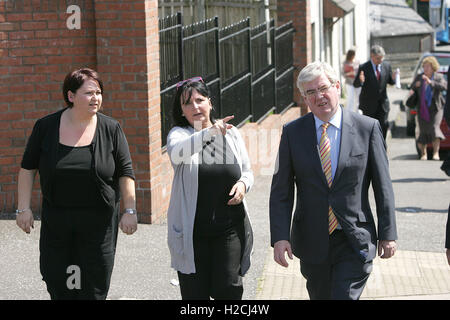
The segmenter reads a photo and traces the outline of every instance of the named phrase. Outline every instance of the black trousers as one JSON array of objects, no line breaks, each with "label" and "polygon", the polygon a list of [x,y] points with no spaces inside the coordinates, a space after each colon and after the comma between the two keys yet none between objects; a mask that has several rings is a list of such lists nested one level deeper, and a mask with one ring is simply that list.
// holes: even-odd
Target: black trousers
[{"label": "black trousers", "polygon": [[324,263],[318,264],[311,264],[300,262],[301,272],[307,281],[307,289],[311,300],[358,300],[362,293],[371,271],[372,271],[372,261],[365,263],[361,260],[356,252],[351,247],[342,230],[335,230],[330,237],[330,246],[328,258]]},{"label": "black trousers", "polygon": [[52,300],[105,300],[109,289],[111,276],[113,268],[117,238],[118,224],[117,214],[108,213],[105,209],[101,210],[85,208],[81,209],[67,208],[43,208],[40,238],[40,269],[43,279],[46,283],[48,291]]},{"label": "black trousers", "polygon": [[242,299],[243,289],[242,278],[239,274],[244,240],[244,229],[243,224],[229,230],[225,233],[215,236],[194,236],[194,251],[196,274],[185,274],[178,272],[181,294],[183,300],[208,300],[212,298],[216,300],[238,300]]},{"label": "black trousers", "polygon": [[388,117],[389,111],[386,112],[382,107],[383,106],[379,106],[378,110],[375,114],[371,115],[367,115],[373,118],[378,120],[380,124],[382,131],[384,139],[386,140],[387,133],[389,126]]}]

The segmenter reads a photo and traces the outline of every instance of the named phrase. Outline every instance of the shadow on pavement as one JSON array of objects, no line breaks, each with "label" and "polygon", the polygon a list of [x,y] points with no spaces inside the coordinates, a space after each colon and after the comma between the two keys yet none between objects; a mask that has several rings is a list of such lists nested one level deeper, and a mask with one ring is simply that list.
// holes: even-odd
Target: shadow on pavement
[{"label": "shadow on pavement", "polygon": [[441,178],[405,178],[403,179],[396,179],[392,180],[392,183],[425,183],[444,182],[448,180],[449,179]]},{"label": "shadow on pavement", "polygon": [[401,212],[412,213],[425,213],[423,212],[430,213],[440,213],[447,214],[448,211],[445,209],[438,209],[440,210],[434,209],[426,209],[419,207],[401,207],[399,208],[395,208],[395,211]]}]

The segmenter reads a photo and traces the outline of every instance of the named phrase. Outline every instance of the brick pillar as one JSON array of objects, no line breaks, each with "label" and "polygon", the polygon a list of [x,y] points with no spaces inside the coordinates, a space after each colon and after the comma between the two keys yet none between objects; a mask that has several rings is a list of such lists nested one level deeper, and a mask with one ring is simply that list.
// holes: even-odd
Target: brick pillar
[{"label": "brick pillar", "polygon": [[310,0],[277,0],[277,13],[278,25],[282,25],[292,20],[295,31],[293,43],[293,52],[294,66],[296,70],[294,73],[294,100],[301,108],[301,114],[303,115],[309,111],[304,102],[295,83],[300,70],[312,61],[312,45],[311,28],[310,5]]},{"label": "brick pillar", "polygon": [[[61,88],[64,77],[72,69],[83,66],[96,67],[95,44],[95,27],[93,5],[93,0],[70,1],[80,9],[80,28],[68,29],[66,21],[72,15],[66,11],[69,6],[66,1],[48,0],[33,1],[29,0],[0,0],[0,212],[12,213],[17,203],[17,177],[26,141],[37,119],[65,107],[62,95]],[[32,200],[32,210],[38,214],[41,200],[38,179],[37,177]]]},{"label": "brick pillar", "polygon": [[139,214],[139,222],[150,223],[156,221],[164,209],[160,195],[163,191],[162,181],[158,175],[164,155],[161,150],[160,102],[158,24],[158,5],[157,0],[131,0],[127,1],[107,0],[94,0],[95,6],[98,70],[105,82],[104,110],[121,123],[129,143],[136,177],[136,185],[137,207]]},{"label": "brick pillar", "polygon": [[161,134],[161,114],[160,91],[159,37],[158,14],[158,0],[145,1],[146,7],[147,55],[148,71],[147,69],[148,89],[149,139],[150,143],[146,149],[149,154],[150,162],[149,164],[151,176],[148,184],[150,188],[151,198],[151,223],[160,223],[165,221],[170,198],[173,173],[172,167],[166,151],[162,149]]},{"label": "brick pillar", "polygon": [[[26,141],[36,120],[63,107],[64,103],[61,88],[64,77],[71,70],[86,66],[98,70],[105,84],[103,112],[112,116],[121,122],[129,143],[136,175],[137,205],[141,223],[159,221],[167,209],[172,170],[166,155],[161,148],[160,100],[159,85],[158,4],[157,0],[38,0],[0,0],[0,211],[9,213],[14,211],[17,200],[17,176]],[[37,212],[41,201],[38,182],[33,193],[32,205],[33,211]],[[75,12],[68,9],[73,4]]]}]

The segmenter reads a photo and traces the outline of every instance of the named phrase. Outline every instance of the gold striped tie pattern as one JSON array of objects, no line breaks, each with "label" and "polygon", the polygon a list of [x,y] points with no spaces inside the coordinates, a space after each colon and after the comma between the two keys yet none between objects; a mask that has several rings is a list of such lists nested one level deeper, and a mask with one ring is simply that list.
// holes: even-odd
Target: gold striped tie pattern
[{"label": "gold striped tie pattern", "polygon": [[[330,124],[331,123],[322,123],[322,133],[319,144],[319,153],[323,171],[326,177],[327,183],[330,188],[332,183],[331,160],[330,153],[331,150],[330,141],[326,131]],[[330,205],[329,207],[328,220],[329,224],[328,229],[330,234],[337,228],[338,222],[336,217]]]}]

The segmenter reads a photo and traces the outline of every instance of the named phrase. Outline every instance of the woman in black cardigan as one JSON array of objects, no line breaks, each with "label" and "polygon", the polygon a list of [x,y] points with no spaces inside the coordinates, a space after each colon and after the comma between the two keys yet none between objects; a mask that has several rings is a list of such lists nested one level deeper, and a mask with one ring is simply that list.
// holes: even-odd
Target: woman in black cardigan
[{"label": "woman in black cardigan", "polygon": [[[36,173],[39,172],[41,189],[43,196],[41,215],[40,254],[40,270],[52,299],[106,299],[109,288],[115,253],[118,225],[125,234],[133,234],[137,228],[134,176],[127,140],[118,122],[98,112],[102,104],[103,85],[97,73],[90,69],[84,68],[70,73],[66,76],[63,87],[63,95],[68,107],[49,115],[37,121],[26,146],[18,179],[18,205],[16,222],[21,229],[29,233],[34,221],[30,205],[33,184]],[[119,223],[119,205],[120,195],[122,195],[125,211]]]}]

